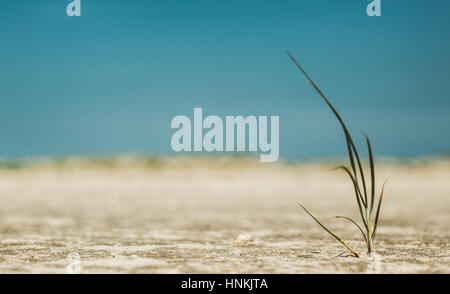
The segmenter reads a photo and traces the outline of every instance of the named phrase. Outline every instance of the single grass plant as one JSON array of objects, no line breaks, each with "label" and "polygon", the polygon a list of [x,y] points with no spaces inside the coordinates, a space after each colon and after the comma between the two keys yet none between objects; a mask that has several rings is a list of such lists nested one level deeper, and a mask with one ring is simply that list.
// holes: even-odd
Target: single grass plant
[{"label": "single grass plant", "polygon": [[[375,214],[373,214],[375,205],[375,169],[372,148],[368,136],[364,134],[367,145],[369,158],[370,178],[370,191],[366,184],[366,177],[363,166],[353,140],[348,130],[341,117],[334,107],[296,60],[289,51],[286,51],[287,55],[302,73],[332,111],[339,122],[343,130],[345,136],[350,166],[350,168],[346,166],[339,166],[335,168],[344,171],[349,177],[354,188],[355,197],[362,223],[362,226],[352,219],[345,216],[335,216],[334,218],[347,220],[356,226],[363,236],[369,256],[373,251],[373,242],[376,236],[377,228],[379,220],[381,205],[384,192],[385,182],[382,187],[378,202],[376,206]],[[356,257],[360,257],[360,254],[358,253],[337,235],[329,229],[306,209],[302,204],[298,205],[310,216],[327,232],[344,246]]]}]

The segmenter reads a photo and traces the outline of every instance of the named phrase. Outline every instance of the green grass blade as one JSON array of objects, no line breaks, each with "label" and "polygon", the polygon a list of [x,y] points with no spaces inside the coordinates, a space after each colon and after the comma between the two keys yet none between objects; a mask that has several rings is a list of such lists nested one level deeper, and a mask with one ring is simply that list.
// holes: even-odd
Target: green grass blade
[{"label": "green grass blade", "polygon": [[376,214],[374,225],[374,227],[371,239],[374,240],[374,239],[376,235],[376,231],[378,223],[379,215],[382,201],[384,192],[385,184],[386,186],[387,181],[383,184],[379,200],[377,209]]},{"label": "green grass blade", "polygon": [[356,252],[339,237],[332,232],[326,227],[316,218],[306,209],[303,205],[299,204],[300,207],[317,222],[320,226],[337,240],[351,252],[354,256],[359,258],[359,254]]},{"label": "green grass blade", "polygon": [[370,164],[371,182],[371,193],[370,210],[370,214],[369,214],[371,217],[372,213],[374,204],[375,194],[375,174],[374,165],[373,154],[369,138],[368,137],[365,133],[364,136],[365,136],[368,148],[369,160]]},{"label": "green grass blade", "polygon": [[356,180],[351,173],[349,169],[345,166],[338,166],[334,168],[334,170],[339,169],[341,169],[345,171],[349,176],[352,181],[354,187],[357,195],[360,197],[356,199],[359,200],[362,202],[364,201],[363,197],[358,184],[357,184]]},{"label": "green grass blade", "polygon": [[352,181],[355,191],[356,198],[358,206],[363,223],[367,230],[367,225],[362,208],[360,199],[362,200],[361,192],[359,191],[359,187],[355,181],[350,171],[347,167],[343,166],[339,166],[334,169],[341,169],[345,171],[348,174]]},{"label": "green grass blade", "polygon": [[300,71],[301,71],[308,81],[318,93],[330,108],[340,123],[342,127],[346,137],[347,142],[351,147],[349,150],[349,156],[352,166],[356,183],[358,183],[358,179],[353,159],[352,151],[354,153],[357,160],[358,165],[361,179],[364,191],[365,200],[363,204],[367,209],[367,192],[364,175],[360,159],[357,150],[345,124],[337,111],[329,101],[323,93],[312,80],[292,55],[289,51],[286,51],[287,54],[292,61]]},{"label": "green grass blade", "polygon": [[[351,144],[350,145],[351,137],[350,139],[348,134],[344,131],[346,139],[346,143],[348,152],[349,159],[353,173],[354,177],[354,180],[358,187],[358,191],[359,190],[359,186],[357,181],[357,177],[355,165]],[[362,200],[363,202],[364,204],[364,200]]]},{"label": "green grass blade", "polygon": [[349,221],[353,223],[353,224],[357,226],[357,227],[360,231],[361,232],[366,243],[366,245],[368,241],[366,236],[365,235],[364,231],[362,229],[355,221],[350,218],[343,216],[336,216],[332,218],[343,219],[344,219]]},{"label": "green grass blade", "polygon": [[364,203],[366,208],[368,207],[368,202],[367,191],[364,174],[362,164],[355,146],[353,142],[354,141],[351,141],[351,145],[356,158],[359,170],[363,188],[364,192],[364,199],[365,199]]}]

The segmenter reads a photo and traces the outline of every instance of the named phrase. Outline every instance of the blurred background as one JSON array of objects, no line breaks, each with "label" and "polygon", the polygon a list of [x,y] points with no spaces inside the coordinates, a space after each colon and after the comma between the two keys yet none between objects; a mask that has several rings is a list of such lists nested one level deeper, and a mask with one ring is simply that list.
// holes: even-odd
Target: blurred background
[{"label": "blurred background", "polygon": [[171,154],[170,139],[173,132],[169,125],[174,116],[182,114],[192,117],[194,107],[203,107],[205,115],[280,115],[280,156],[286,158],[312,158],[345,155],[345,142],[338,124],[329,110],[283,52],[289,49],[339,110],[357,139],[363,130],[370,136],[377,156],[408,158],[413,156],[448,155],[450,144],[447,127],[450,122],[450,16],[450,2],[415,0],[382,1],[382,17],[367,17],[366,10],[369,1],[359,0],[342,1],[326,0],[281,1],[275,0],[178,1],[170,0],[139,1],[97,0],[82,1],[82,17],[67,17],[65,0],[21,1],[2,1],[0,23],[0,158],[22,158],[48,156],[138,154],[152,155]]}]

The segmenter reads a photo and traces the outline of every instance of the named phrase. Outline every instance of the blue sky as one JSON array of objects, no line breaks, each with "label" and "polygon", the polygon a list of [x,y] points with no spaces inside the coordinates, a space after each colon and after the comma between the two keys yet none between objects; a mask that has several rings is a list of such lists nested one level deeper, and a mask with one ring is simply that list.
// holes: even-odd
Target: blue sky
[{"label": "blue sky", "polygon": [[153,154],[170,154],[171,120],[176,114],[192,115],[193,107],[202,107],[207,115],[280,115],[280,155],[284,157],[312,157],[345,155],[345,142],[338,124],[326,106],[289,60],[283,51],[290,50],[340,111],[357,141],[363,130],[371,137],[377,155],[403,157],[448,154],[450,149],[450,1],[442,0],[382,0],[382,17],[369,18],[365,12],[367,0],[294,0],[179,1],[171,0],[133,1],[82,0],[82,16],[69,18],[65,12],[67,0],[2,1],[0,23],[0,157],[19,157],[134,153]]}]

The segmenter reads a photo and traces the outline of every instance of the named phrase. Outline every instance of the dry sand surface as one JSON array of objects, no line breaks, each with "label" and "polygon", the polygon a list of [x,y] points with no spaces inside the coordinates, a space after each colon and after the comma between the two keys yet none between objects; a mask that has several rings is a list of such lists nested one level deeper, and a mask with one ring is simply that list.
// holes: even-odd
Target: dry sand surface
[{"label": "dry sand surface", "polygon": [[350,224],[341,220],[326,220],[333,215],[346,215],[359,219],[351,184],[344,173],[326,171],[335,164],[328,162],[310,162],[263,164],[251,159],[170,159],[155,161],[122,158],[114,161],[67,160],[63,162],[48,161],[22,166],[7,165],[0,168],[0,273],[273,273],[450,273],[450,214],[450,159],[419,160],[401,163],[389,161],[378,162],[377,173],[378,188],[385,179],[390,179],[386,189],[380,225],[375,243],[376,257],[355,259],[296,205],[300,201],[360,252],[364,253],[364,245],[360,233]]}]

